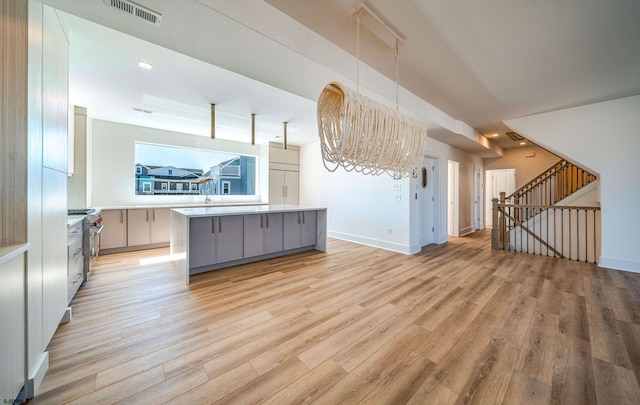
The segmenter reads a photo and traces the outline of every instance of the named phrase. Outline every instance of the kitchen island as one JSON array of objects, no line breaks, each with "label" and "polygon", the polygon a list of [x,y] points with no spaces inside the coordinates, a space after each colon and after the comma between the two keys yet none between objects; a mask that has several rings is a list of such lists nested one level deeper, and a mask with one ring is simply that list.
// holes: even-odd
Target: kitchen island
[{"label": "kitchen island", "polygon": [[213,270],[314,249],[326,252],[326,223],[327,209],[286,205],[255,206],[212,207],[173,209],[171,213],[171,229],[170,246],[173,262],[187,284],[191,275]]}]

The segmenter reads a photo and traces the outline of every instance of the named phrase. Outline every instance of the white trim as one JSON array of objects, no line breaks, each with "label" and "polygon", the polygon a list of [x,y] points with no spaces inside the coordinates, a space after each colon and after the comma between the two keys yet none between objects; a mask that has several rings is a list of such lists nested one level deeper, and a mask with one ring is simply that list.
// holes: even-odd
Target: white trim
[{"label": "white trim", "polygon": [[32,398],[36,395],[45,376],[49,368],[49,355],[48,351],[43,353],[31,372],[29,376],[27,394],[27,398]]},{"label": "white trim", "polygon": [[[231,193],[231,185],[230,181],[221,181],[221,195],[230,195]],[[226,188],[226,193],[225,190],[225,186]]]},{"label": "white trim", "polygon": [[612,269],[632,272],[636,273],[640,273],[640,262],[638,261],[620,259],[602,256],[600,256],[598,263],[599,267],[603,267]]},{"label": "white trim", "polygon": [[459,236],[464,236],[470,234],[474,232],[474,227],[472,226],[468,226],[470,227],[466,227],[460,230],[460,232]]},{"label": "white trim", "polygon": [[417,249],[413,246],[405,245],[372,238],[364,237],[356,235],[332,231],[328,231],[326,236],[333,238],[339,239],[369,246],[409,255],[416,253],[421,249]]}]

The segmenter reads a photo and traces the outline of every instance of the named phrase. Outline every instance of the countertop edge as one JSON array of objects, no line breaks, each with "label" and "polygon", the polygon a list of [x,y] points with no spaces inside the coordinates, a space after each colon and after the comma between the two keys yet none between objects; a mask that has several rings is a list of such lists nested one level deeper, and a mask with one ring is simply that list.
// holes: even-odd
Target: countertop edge
[{"label": "countertop edge", "polygon": [[0,264],[3,264],[11,260],[21,254],[27,251],[30,247],[32,243],[23,243],[21,244],[17,244],[2,246],[0,246]]},{"label": "countertop edge", "polygon": [[67,221],[67,226],[69,227],[74,225],[77,223],[82,221],[85,217],[85,215],[69,215]]},{"label": "countertop edge", "polygon": [[152,208],[160,209],[165,208],[176,209],[199,208],[235,207],[258,206],[263,206],[268,205],[268,203],[262,202],[247,202],[245,203],[214,203],[206,204],[202,203],[184,204],[180,204],[138,205],[107,206],[92,206],[91,208],[98,210],[110,210],[133,209],[154,209]]},{"label": "countertop edge", "polygon": [[318,211],[322,210],[326,211],[327,207],[298,206],[293,205],[262,205],[258,206],[252,206],[254,209],[246,209],[249,207],[213,207],[191,208],[180,208],[171,210],[186,217],[200,217],[213,216],[236,215],[271,213],[287,212],[310,211]]}]

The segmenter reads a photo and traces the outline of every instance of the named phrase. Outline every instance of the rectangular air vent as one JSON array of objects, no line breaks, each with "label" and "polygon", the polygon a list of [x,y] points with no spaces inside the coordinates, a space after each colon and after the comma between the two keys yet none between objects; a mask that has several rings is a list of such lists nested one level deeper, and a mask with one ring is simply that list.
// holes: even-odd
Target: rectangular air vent
[{"label": "rectangular air vent", "polygon": [[522,136],[514,132],[506,132],[506,135],[511,139],[514,141],[519,141],[524,139]]},{"label": "rectangular air vent", "polygon": [[159,26],[161,21],[162,15],[154,11],[127,0],[104,0],[105,4],[126,13],[141,19],[149,23]]}]

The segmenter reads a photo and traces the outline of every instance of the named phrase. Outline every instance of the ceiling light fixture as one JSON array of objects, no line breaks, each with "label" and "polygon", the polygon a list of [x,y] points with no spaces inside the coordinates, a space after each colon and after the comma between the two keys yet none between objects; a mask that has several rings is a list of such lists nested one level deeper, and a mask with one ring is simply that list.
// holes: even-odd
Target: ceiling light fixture
[{"label": "ceiling light fixture", "polygon": [[138,66],[141,68],[148,70],[151,70],[152,68],[152,64],[141,60],[138,61]]},{"label": "ceiling light fixture", "polygon": [[494,133],[493,135],[492,133],[492,137],[498,137],[498,133]]},{"label": "ceiling light fixture", "polygon": [[523,141],[519,143],[521,145],[525,145],[527,143]]},{"label": "ceiling light fixture", "polygon": [[[394,177],[398,176],[407,177],[417,168],[425,153],[427,134],[427,128],[420,122],[399,112],[398,99],[398,51],[402,37],[391,28],[365,4],[361,3],[354,11],[356,18],[356,91],[336,82],[330,82],[321,92],[318,102],[318,126],[323,163],[331,173],[341,166],[347,171],[356,171],[364,174],[379,175],[385,172]],[[395,38],[395,63],[396,109],[389,108],[359,93],[360,20],[363,12],[371,16],[371,21],[376,21]]]}]

